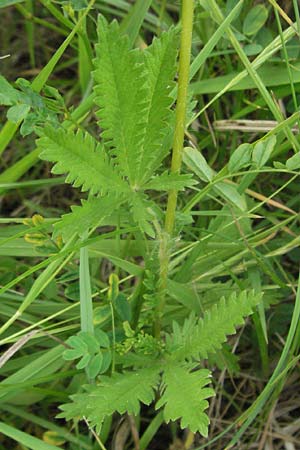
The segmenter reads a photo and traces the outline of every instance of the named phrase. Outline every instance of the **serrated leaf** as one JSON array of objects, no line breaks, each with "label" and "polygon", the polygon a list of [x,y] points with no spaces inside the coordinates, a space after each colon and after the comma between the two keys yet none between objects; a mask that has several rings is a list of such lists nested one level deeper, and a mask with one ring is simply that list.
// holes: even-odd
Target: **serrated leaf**
[{"label": "serrated leaf", "polygon": [[98,34],[99,42],[96,46],[96,58],[94,62],[96,69],[94,73],[95,81],[96,103],[100,108],[98,112],[99,124],[102,130],[102,137],[108,146],[113,147],[120,169],[128,178],[131,185],[135,185],[136,173],[136,167],[139,156],[139,151],[143,138],[146,120],[145,114],[148,96],[146,71],[141,63],[142,59],[141,52],[136,50],[129,50],[129,44],[128,37],[121,34],[117,21],[108,24],[103,16],[99,16],[98,23]]},{"label": "serrated leaf", "polygon": [[133,372],[119,373],[115,373],[110,377],[103,376],[99,385],[87,387],[88,391],[86,394],[80,394],[72,396],[73,403],[64,405],[60,408],[64,411],[58,416],[70,419],[79,416],[85,416],[92,426],[96,426],[99,431],[105,417],[110,416],[115,412],[122,414],[126,412],[129,414],[137,415],[140,409],[140,402],[148,405],[154,400],[154,389],[158,386],[160,367],[152,367]]},{"label": "serrated leaf", "polygon": [[82,200],[82,206],[75,206],[71,207],[72,211],[70,214],[63,215],[60,221],[54,225],[54,237],[61,235],[66,242],[70,238],[75,234],[81,235],[85,233],[85,231],[98,226],[118,208],[122,202],[122,198],[118,198],[111,196],[107,197],[91,198],[88,200]]},{"label": "serrated leaf", "polygon": [[167,191],[172,189],[179,190],[183,190],[194,185],[198,183],[194,180],[190,174],[171,174],[165,173],[155,177],[141,187],[145,190],[150,189],[148,190]]},{"label": "serrated leaf", "polygon": [[104,18],[100,16],[98,24],[99,43],[96,48],[95,70],[95,81],[96,103],[100,108],[98,114],[103,131],[102,135],[109,146],[113,147],[119,165],[123,172],[129,179],[131,186],[138,188],[147,181],[159,166],[169,150],[166,138],[170,132],[170,126],[172,113],[170,107],[174,100],[170,95],[174,85],[173,81],[176,70],[176,63],[177,45],[175,41],[177,33],[174,27],[161,35],[160,39],[154,39],[152,44],[144,51],[129,49],[128,38],[121,33],[118,25],[115,21],[108,25]]},{"label": "serrated leaf", "polygon": [[155,237],[155,231],[152,225],[154,214],[151,214],[150,210],[152,205],[150,201],[143,195],[136,193],[131,199],[131,208],[133,216],[134,221],[138,224],[142,231],[148,235],[153,238]]},{"label": "serrated leaf", "polygon": [[159,166],[167,154],[169,150],[167,143],[168,134],[172,131],[171,127],[172,121],[172,112],[170,108],[174,100],[170,95],[174,86],[174,79],[176,71],[177,43],[177,32],[175,28],[170,28],[168,32],[162,33],[159,39],[155,38],[152,43],[144,52],[144,59],[149,87],[148,92],[148,101],[145,113],[147,118],[146,126],[144,132],[142,145],[138,161],[136,179],[136,183],[140,185],[147,181]]},{"label": "serrated leaf", "polygon": [[41,149],[40,158],[55,163],[52,170],[54,174],[67,174],[66,182],[73,184],[76,187],[81,187],[82,191],[90,190],[92,194],[107,192],[125,192],[129,190],[128,186],[122,178],[118,175],[117,171],[109,160],[102,145],[96,142],[90,134],[79,130],[75,133],[61,128],[55,128],[49,126],[42,130],[42,137],[37,140],[37,146]]},{"label": "serrated leaf", "polygon": [[180,419],[181,428],[188,428],[194,433],[198,431],[206,438],[208,434],[209,417],[203,412],[208,408],[208,403],[206,399],[214,395],[213,389],[205,387],[210,381],[210,372],[205,369],[192,372],[187,368],[173,364],[164,371],[163,380],[163,394],[156,406],[156,410],[164,405],[164,419],[168,422]]},{"label": "serrated leaf", "polygon": [[244,323],[244,317],[252,314],[254,309],[260,302],[262,298],[261,293],[243,291],[238,296],[234,293],[227,299],[224,297],[210,309],[205,312],[203,318],[197,320],[192,316],[184,322],[183,328],[174,324],[173,334],[167,338],[167,350],[172,360],[181,360],[193,358],[207,358],[208,354],[214,352],[219,349],[226,340],[227,336],[236,332],[236,327]]}]

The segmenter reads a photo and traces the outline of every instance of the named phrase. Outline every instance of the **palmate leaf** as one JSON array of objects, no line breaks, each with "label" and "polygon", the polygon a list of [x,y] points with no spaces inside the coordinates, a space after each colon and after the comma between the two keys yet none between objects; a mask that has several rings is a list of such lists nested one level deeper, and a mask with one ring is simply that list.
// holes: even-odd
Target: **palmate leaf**
[{"label": "palmate leaf", "polygon": [[188,360],[192,358],[199,359],[207,358],[208,354],[221,348],[222,344],[226,341],[227,335],[236,334],[236,327],[244,323],[244,317],[252,314],[255,306],[259,304],[262,298],[261,293],[243,291],[238,296],[234,293],[227,299],[223,298],[210,309],[205,312],[203,318],[198,320],[193,316],[186,320],[182,328],[176,322],[173,326],[173,334],[168,336],[166,348],[169,353],[169,358],[173,360]]},{"label": "palmate leaf", "polygon": [[94,194],[107,191],[116,192],[126,192],[129,188],[128,184],[119,176],[117,171],[113,166],[105,153],[103,146],[95,141],[91,135],[80,130],[76,133],[60,128],[55,128],[49,126],[42,130],[42,137],[36,142],[41,151],[40,158],[55,163],[52,172],[55,174],[67,174],[66,182],[71,183],[76,187],[81,187],[83,192],[89,190]]},{"label": "palmate leaf", "polygon": [[164,371],[163,380],[163,394],[156,406],[157,409],[164,405],[164,418],[167,422],[181,419],[181,428],[188,428],[193,432],[199,431],[203,436],[207,437],[208,433],[209,418],[204,411],[208,408],[208,403],[206,399],[214,395],[213,389],[205,387],[210,381],[210,371],[204,369],[192,372],[188,368],[174,364],[170,366]]},{"label": "palmate leaf", "polygon": [[68,419],[73,418],[77,416],[81,417],[85,416],[88,420],[91,426],[95,426],[99,429],[105,417],[111,415],[115,412],[122,414],[126,412],[129,414],[137,415],[140,408],[140,402],[148,405],[154,400],[155,390],[159,381],[159,376],[160,368],[156,366],[147,368],[134,372],[121,373],[116,373],[109,377],[101,377],[101,383],[95,386],[88,387],[88,393],[71,396],[73,403],[62,405],[63,412],[58,416]]},{"label": "palmate leaf", "polygon": [[96,58],[94,62],[96,68],[94,75],[96,84],[95,91],[97,96],[95,102],[100,108],[98,112],[99,124],[102,130],[102,137],[114,150],[120,169],[128,178],[131,185],[134,185],[136,176],[136,167],[143,138],[146,121],[146,109],[148,100],[147,85],[147,75],[142,62],[142,52],[129,49],[128,37],[121,34],[118,23],[114,21],[109,25],[103,16],[99,16],[98,27],[99,44],[96,45]]},{"label": "palmate leaf", "polygon": [[66,241],[71,238],[74,234],[81,235],[91,228],[97,227],[115,211],[125,200],[122,196],[117,198],[111,195],[104,197],[92,197],[87,200],[83,200],[81,206],[73,206],[71,213],[62,216],[61,220],[54,225],[54,236],[62,236],[64,241]]}]

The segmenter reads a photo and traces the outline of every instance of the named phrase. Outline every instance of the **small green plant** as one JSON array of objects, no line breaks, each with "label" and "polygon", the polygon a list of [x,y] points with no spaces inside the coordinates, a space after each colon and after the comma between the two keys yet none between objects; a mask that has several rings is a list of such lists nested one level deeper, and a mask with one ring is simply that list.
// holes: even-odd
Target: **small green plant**
[{"label": "small green plant", "polygon": [[[139,284],[129,300],[119,289],[119,278],[114,274],[110,276],[107,303],[111,309],[111,333],[106,334],[93,325],[90,291],[80,297],[89,310],[89,327],[85,324],[81,332],[66,342],[71,347],[63,353],[66,360],[79,359],[76,368],[85,369],[89,379],[96,379],[96,383],[86,385],[83,391],[72,396],[72,402],[62,406],[60,417],[72,419],[85,417],[99,431],[104,420],[115,412],[137,415],[141,403],[148,405],[159,395],[155,408],[163,408],[165,421],[180,419],[181,426],[207,437],[209,420],[205,412],[208,405],[207,399],[215,394],[210,386],[211,372],[203,367],[203,361],[220,349],[227,335],[235,333],[236,329],[261,301],[261,294],[243,291],[238,295],[234,292],[226,298],[222,297],[200,317],[191,312],[181,323],[165,321],[168,298],[168,284],[172,251],[177,244],[177,238],[192,217],[176,211],[178,193],[197,184],[190,173],[181,173],[183,137],[186,119],[190,36],[192,29],[192,2],[186,2],[183,11],[183,25],[178,86],[174,82],[177,65],[177,30],[172,28],[144,50],[130,49],[127,37],[122,33],[116,20],[109,24],[103,17],[99,16],[94,78],[98,121],[102,137],[98,139],[80,129],[49,125],[38,129],[40,157],[54,163],[53,174],[67,174],[66,181],[89,193],[88,198],[54,225],[56,237],[61,236],[66,243],[78,235],[82,240],[81,264],[85,263],[88,278],[88,260],[85,246],[87,237],[102,225],[117,225],[121,235],[129,227],[134,236],[146,245],[144,260],[145,267]],[[186,167],[197,165],[210,173],[200,160],[201,155],[196,149],[186,150]],[[230,197],[230,187],[220,183],[216,187],[220,196]],[[165,160],[169,153],[175,134],[171,170],[166,169]],[[163,211],[161,197],[164,191],[168,191],[167,212]],[[173,107],[177,96],[175,114]],[[212,181],[209,174],[206,181]],[[180,264],[176,269],[180,274]]]},{"label": "small green plant", "polygon": [[[299,254],[299,210],[298,181],[300,164],[299,123],[299,10],[297,0],[280,5],[274,0],[255,2],[240,0],[185,0],[178,2],[163,0],[55,0],[1,0],[0,11],[7,24],[0,32],[3,53],[0,57],[0,100],[4,122],[0,127],[1,168],[0,271],[1,317],[0,333],[3,352],[0,358],[1,448],[16,448],[12,440],[27,448],[85,449],[134,448],[247,448],[267,437],[262,421],[273,410],[279,428],[293,420],[284,405],[296,377],[289,378],[299,359],[300,291],[297,287]],[[238,338],[227,338],[238,331]]]}]

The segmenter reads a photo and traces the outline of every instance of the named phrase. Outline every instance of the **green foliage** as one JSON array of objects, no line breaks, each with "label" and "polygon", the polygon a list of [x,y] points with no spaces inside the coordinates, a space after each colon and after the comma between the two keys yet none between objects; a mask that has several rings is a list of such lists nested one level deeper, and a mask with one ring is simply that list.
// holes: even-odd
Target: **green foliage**
[{"label": "green foliage", "polygon": [[36,142],[41,151],[40,157],[55,164],[52,169],[53,174],[60,174],[69,173],[65,181],[72,184],[75,187],[81,187],[82,191],[89,191],[93,194],[102,194],[107,192],[119,194],[125,193],[129,191],[128,185],[122,179],[113,165],[109,160],[102,145],[94,140],[92,136],[79,130],[75,133],[72,131],[67,131],[62,128],[47,127],[41,131],[42,137]]},{"label": "green foliage", "polygon": [[181,366],[171,365],[164,371],[162,388],[163,392],[161,397],[156,406],[157,409],[165,405],[164,412],[164,417],[166,421],[181,419],[181,428],[188,428],[194,432],[198,431],[206,438],[208,433],[209,418],[203,411],[208,408],[208,403],[206,399],[214,395],[214,390],[205,386],[210,383],[210,372],[204,369],[193,372],[185,367]]},{"label": "green foliage", "polygon": [[145,113],[147,102],[147,93],[146,88],[147,80],[145,71],[142,62],[142,56],[140,52],[129,49],[129,42],[126,36],[120,34],[118,24],[115,20],[109,26],[104,18],[100,17],[98,23],[98,29],[99,43],[96,47],[97,57],[95,61],[96,102],[100,109],[98,113],[100,120],[99,124],[103,130],[102,137],[106,145],[114,149],[116,158],[123,173],[128,179],[131,186],[135,185],[136,166],[146,122]]},{"label": "green foliage", "polygon": [[105,417],[111,415],[116,411],[121,414],[127,413],[137,415],[140,409],[140,402],[149,405],[154,399],[154,390],[158,384],[160,367],[154,367],[140,370],[136,372],[116,373],[109,377],[102,377],[101,382],[97,387],[93,386],[87,386],[88,394],[79,394],[72,396],[74,403],[62,406],[64,412],[58,417],[64,417],[70,419],[79,416],[85,415],[91,424],[99,429]]},{"label": "green foliage", "polygon": [[63,99],[58,93],[56,89],[45,86],[44,91],[44,97],[43,97],[33,90],[31,83],[27,80],[22,78],[18,78],[15,84],[20,89],[16,89],[8,83],[6,79],[0,74],[0,104],[10,106],[7,112],[7,119],[16,124],[22,122],[20,130],[22,136],[26,136],[36,130],[36,127],[40,124],[45,124],[45,122],[57,126],[57,112],[64,108],[64,103]]},{"label": "green foliage", "polygon": [[89,379],[93,379],[100,373],[106,372],[109,367],[111,362],[110,341],[106,334],[101,329],[96,329],[95,335],[82,331],[75,336],[71,336],[66,342],[71,348],[66,350],[63,354],[63,358],[68,361],[80,359],[76,366],[77,369],[86,369],[86,372]]},{"label": "green foliage", "polygon": [[[124,207],[141,230],[153,238],[158,233],[159,239],[168,239],[161,234],[157,206],[149,197],[147,191],[182,190],[197,183],[188,175],[156,173],[169,150],[166,144],[172,128],[173,119],[171,110],[176,51],[176,34],[174,28],[157,39],[144,51],[130,50],[128,38],[121,33],[117,22],[109,23],[101,16],[98,22],[99,43],[96,47],[95,72],[95,88],[101,138],[101,144],[87,133],[68,131],[63,128],[45,127],[37,144],[41,150],[41,158],[54,163],[53,173],[58,174],[68,173],[66,181],[89,192],[89,198],[76,207],[55,226],[55,233],[67,240],[75,233],[84,236],[87,230],[105,223],[117,208]],[[156,408],[164,407],[165,421],[181,419],[181,425],[207,436],[209,420],[204,411],[208,405],[207,399],[213,395],[213,390],[206,387],[209,382],[209,372],[202,369],[194,371],[192,365],[186,367],[186,362],[207,358],[208,354],[221,348],[228,334],[235,334],[236,327],[244,323],[244,317],[250,314],[261,299],[261,295],[244,291],[238,296],[232,294],[226,301],[224,297],[199,319],[192,315],[182,327],[175,321],[173,325],[173,333],[167,335],[165,344],[144,330],[133,330],[129,324],[132,318],[131,307],[125,295],[119,292],[119,278],[114,273],[109,277],[108,300],[116,316],[112,319],[122,321],[126,335],[117,342],[114,333],[112,353],[117,352],[124,365],[140,368],[122,373],[114,373],[114,361],[112,366],[113,376],[100,376],[98,384],[86,387],[86,392],[72,396],[73,403],[64,405],[62,416],[68,419],[84,415],[91,424],[99,427],[105,418],[115,412],[137,414],[140,408],[140,402],[148,405],[154,400],[155,392],[160,384],[161,398],[156,404]],[[65,351],[64,356],[67,360],[79,359],[76,368],[81,369],[85,368],[91,379],[109,367],[103,361],[103,352],[96,338],[84,332],[70,338],[68,343],[72,348]],[[212,182],[217,175],[197,149],[187,148],[184,156],[187,166],[204,182]],[[235,188],[222,182],[217,182],[214,187],[215,193],[243,209],[244,205],[241,197]],[[155,275],[145,280],[145,296],[153,313],[159,281]],[[264,164],[273,148],[275,142],[273,138],[266,156],[262,156],[257,146],[253,152],[253,163],[259,165]],[[237,156],[234,165],[243,167],[247,162],[243,154]],[[159,269],[163,255],[159,254],[157,260]]]},{"label": "green foliage", "polygon": [[268,12],[267,8],[263,5],[255,5],[248,13],[246,17],[245,18],[243,25],[243,33],[247,35],[253,35],[255,34],[262,28],[266,21],[268,17]]},{"label": "green foliage", "polygon": [[54,226],[54,232],[56,237],[61,235],[66,242],[70,238],[75,234],[82,235],[89,229],[99,226],[119,207],[121,203],[125,202],[125,198],[113,196],[107,197],[92,197],[87,200],[83,200],[81,206],[72,206],[72,212],[63,216],[61,220]]},{"label": "green foliage", "polygon": [[175,74],[176,43],[174,29],[163,35],[162,39],[154,41],[150,47],[143,53],[136,50],[130,50],[128,38],[120,34],[118,23],[114,21],[109,26],[104,18],[100,17],[98,23],[98,29],[99,43],[96,47],[97,58],[95,59],[96,103],[100,108],[98,112],[100,127],[104,130],[101,135],[107,146],[113,149],[122,171],[128,179],[131,186],[136,189],[150,178],[168,152],[169,148],[162,145],[169,130],[169,125],[171,114],[170,107],[173,101],[170,95],[173,86],[172,82]]},{"label": "green foliage", "polygon": [[211,183],[209,187],[219,196],[234,206],[236,206],[241,210],[245,210],[245,203],[237,188],[233,186],[218,180],[218,176],[215,172],[209,165],[203,156],[198,150],[193,148],[188,147],[184,149],[183,160],[187,167],[195,173],[199,178],[206,183]]},{"label": "green foliage", "polygon": [[[136,371],[119,374],[113,374],[111,378],[101,377],[98,385],[87,387],[88,392],[84,394],[79,394],[72,397],[73,403],[61,406],[63,412],[58,417],[72,418],[85,415],[93,425],[100,426],[105,417],[116,411],[121,413],[137,414],[139,410],[139,402],[149,405],[154,400],[154,392],[158,385],[160,378],[159,374],[163,370],[163,375],[160,383],[162,395],[156,404],[156,410],[164,406],[164,417],[166,421],[181,419],[182,428],[188,427],[194,432],[199,431],[203,436],[207,436],[208,431],[209,419],[204,411],[209,406],[206,399],[214,395],[213,389],[205,387],[210,383],[210,372],[204,369],[193,371],[193,364],[187,365],[186,360],[190,361],[206,358],[208,353],[217,351],[226,340],[226,335],[236,333],[236,327],[244,323],[244,317],[252,313],[255,307],[261,300],[261,294],[249,293],[245,291],[238,296],[232,294],[226,301],[224,297],[212,309],[205,312],[203,318],[197,319],[193,316],[186,320],[182,328],[177,323],[173,324],[173,334],[167,336],[165,349],[161,344],[159,351],[159,343],[153,337],[140,334],[135,338],[133,330],[126,324],[126,330],[127,338],[119,350],[123,354],[132,350],[137,356],[140,352],[144,355],[139,365],[147,366]],[[75,358],[82,356],[83,352],[82,344],[77,345],[78,338],[72,337],[70,343],[76,349],[65,351],[66,355]],[[87,365],[87,357],[83,363]],[[155,354],[157,359],[152,359]],[[116,291],[115,297],[119,296]]]},{"label": "green foliage", "polygon": [[[11,158],[13,163],[1,177],[1,190],[16,189],[12,197],[13,217],[2,221],[0,276],[4,324],[1,329],[4,344],[25,341],[24,356],[13,358],[2,369],[3,376],[21,367],[17,377],[2,381],[4,407],[11,414],[9,399],[31,405],[50,396],[56,399],[55,408],[63,402],[61,417],[71,420],[86,419],[88,426],[96,426],[103,445],[109,434],[114,413],[138,415],[137,420],[152,420],[139,444],[144,449],[162,421],[178,421],[178,426],[208,436],[208,401],[215,391],[209,386],[212,373],[203,367],[215,367],[234,376],[243,366],[243,347],[236,355],[226,340],[254,312],[252,331],[261,355],[251,359],[251,370],[262,370],[265,382],[269,368],[268,341],[276,326],[270,328],[266,309],[283,299],[289,299],[296,282],[295,268],[299,261],[298,247],[297,196],[290,198],[286,191],[297,192],[297,186],[291,181],[300,166],[297,138],[299,65],[297,61],[296,27],[290,27],[274,40],[274,30],[266,20],[272,9],[236,0],[227,0],[220,11],[216,0],[201,0],[197,5],[192,50],[191,83],[186,102],[187,107],[183,174],[169,170],[170,150],[174,136],[179,81],[175,85],[178,47],[177,28],[170,26],[180,9],[171,2],[136,1],[98,1],[88,16],[84,16],[88,2],[84,0],[50,2],[43,0],[36,7],[32,0],[16,7],[33,28],[40,11],[44,13],[39,23],[63,35],[72,31],[34,83],[21,79],[11,85],[0,75],[0,102],[7,107],[8,122],[0,130],[0,152],[5,149],[20,124],[22,136],[33,132],[38,135],[37,148],[29,152],[34,144],[31,136],[8,149],[4,159],[4,169]],[[73,424],[68,431],[62,426],[67,448],[94,448],[93,435],[80,425],[72,435]],[[54,339],[46,339],[43,331],[67,342],[57,353],[46,352],[41,360],[35,353],[35,343],[48,349]],[[57,67],[51,81],[65,94],[65,100],[55,88],[46,85],[39,95],[33,87],[41,87],[77,31],[64,61]],[[173,233],[166,233],[167,202],[175,191],[178,196]],[[69,201],[59,186],[64,180],[80,190],[73,194],[70,212],[57,219]],[[38,157],[52,164],[54,177],[44,179],[46,166],[43,161],[29,172],[29,180],[16,181],[36,162]],[[297,111],[291,117],[283,118],[273,98],[285,99],[287,113]],[[14,221],[19,201],[23,215],[33,218],[7,227],[7,220]],[[112,17],[125,17],[119,25],[115,20],[109,24],[104,17],[94,20],[99,9]],[[48,188],[55,185],[59,194],[53,208],[49,208]],[[203,114],[212,103],[216,107],[206,116],[217,121],[206,127]],[[243,117],[248,118],[247,129],[232,131]],[[26,333],[36,326],[42,331],[28,342]],[[79,81],[64,76],[70,68],[79,72]],[[289,304],[282,332],[286,331],[292,312]],[[287,56],[284,64],[279,51],[287,42]],[[249,342],[249,327],[245,327],[246,339],[239,340],[239,347]],[[22,193],[23,188],[39,195],[32,200]],[[229,411],[240,413],[238,396]],[[218,129],[218,120],[226,118],[227,130]],[[257,119],[247,144],[244,133],[252,129],[252,119]],[[252,419],[259,409],[255,403],[247,417]],[[52,388],[46,389],[42,374],[50,378]],[[281,171],[288,189],[284,190],[277,174]],[[281,259],[290,251],[286,272]],[[41,44],[38,62],[48,57],[48,49],[43,56]],[[49,10],[55,19],[43,24]],[[266,85],[274,87],[274,95],[268,96]],[[256,59],[246,59],[267,47]],[[40,360],[48,370],[40,374]],[[19,146],[25,152],[17,162]],[[203,105],[211,93],[218,94]],[[95,56],[91,45],[96,38]],[[13,305],[22,306],[12,314]],[[229,394],[224,383],[224,399]],[[148,43],[154,33],[160,36]],[[277,386],[273,378],[270,391]],[[95,72],[90,71],[94,57]],[[272,164],[275,153],[279,161]],[[38,258],[36,266],[30,258]],[[289,365],[281,364],[286,372]],[[284,380],[285,372],[277,380]]]},{"label": "green foliage", "polygon": [[198,320],[193,315],[186,319],[182,328],[175,322],[173,326],[173,335],[167,336],[166,349],[170,354],[170,359],[175,360],[188,360],[192,358],[199,359],[207,358],[208,354],[221,348],[221,345],[226,341],[227,335],[234,334],[236,327],[244,323],[244,317],[252,314],[253,310],[261,301],[262,295],[252,292],[243,291],[238,296],[234,293],[230,295],[228,299],[224,297],[210,309],[205,312],[203,318]]},{"label": "green foliage", "polygon": [[[97,56],[95,60],[96,103],[100,108],[98,115],[100,119],[99,124],[102,130],[102,143],[96,142],[90,135],[79,130],[75,133],[64,128],[48,127],[38,130],[41,136],[37,143],[41,151],[41,158],[55,163],[52,172],[56,174],[68,173],[66,181],[91,193],[91,197],[80,206],[73,207],[72,213],[64,216],[61,222],[55,226],[56,233],[61,233],[65,240],[76,234],[82,235],[86,230],[96,227],[122,203],[128,203],[134,220],[144,232],[153,237],[155,232],[150,224],[154,217],[150,201],[139,191],[156,190],[183,189],[194,184],[190,175],[173,175],[166,173],[152,178],[169,150],[169,144],[163,145],[170,132],[172,114],[170,108],[173,102],[170,94],[172,89],[175,72],[176,48],[176,34],[174,28],[163,34],[161,40],[157,40],[145,51],[130,50],[128,38],[120,33],[119,26],[116,20],[110,24],[100,15],[98,25],[99,43],[96,47]],[[94,197],[97,193],[102,197]]]}]

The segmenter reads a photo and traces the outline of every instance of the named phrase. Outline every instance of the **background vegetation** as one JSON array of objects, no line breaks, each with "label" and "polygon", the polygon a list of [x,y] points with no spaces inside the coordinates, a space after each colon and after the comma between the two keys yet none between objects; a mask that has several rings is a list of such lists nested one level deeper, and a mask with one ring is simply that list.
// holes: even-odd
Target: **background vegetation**
[{"label": "background vegetation", "polygon": [[[85,374],[62,356],[65,341],[80,330],[79,245],[57,258],[62,241],[52,238],[52,225],[75,204],[79,204],[83,194],[64,183],[65,177],[52,175],[50,163],[39,160],[40,149],[36,148],[34,126],[51,122],[54,115],[97,136],[92,77],[97,14],[102,13],[109,21],[116,18],[134,46],[144,48],[158,35],[180,21],[180,4],[175,0],[96,0],[88,12],[85,0],[64,1],[0,0],[1,79],[0,83],[1,119],[0,142],[1,165],[0,182],[1,203],[0,258],[1,311],[0,406],[0,449],[94,449],[98,448],[183,449],[194,448],[223,449],[231,445],[235,448],[278,449],[292,450],[300,447],[299,418],[299,327],[300,299],[297,295],[299,260],[299,216],[298,173],[300,166],[299,117],[300,81],[299,44],[300,26],[298,2],[215,0],[196,1],[192,49],[189,122],[184,145],[199,149],[205,158],[197,170],[201,185],[187,190],[179,198],[179,207],[182,212],[192,211],[193,222],[187,223],[187,216],[182,215],[184,246],[174,248],[170,271],[176,275],[168,288],[170,300],[167,304],[163,324],[168,328],[173,320],[183,321],[190,311],[200,314],[220,298],[246,289],[264,293],[264,303],[229,342],[209,358],[208,367],[213,368],[213,385],[217,395],[211,400],[208,412],[211,422],[208,439],[181,429],[176,422],[165,426],[160,413],[145,407],[137,417],[117,415],[106,421],[99,438],[86,422],[75,423],[57,419],[58,409],[85,381]],[[112,328],[111,311],[107,295],[112,271],[118,275],[120,291],[131,301],[143,266],[143,251],[134,235],[135,229],[118,234],[121,224],[100,231],[111,234],[110,240],[90,240],[89,249],[95,324],[110,334]],[[152,193],[154,201],[165,205],[166,194]],[[255,152],[248,143],[257,143]]]}]

